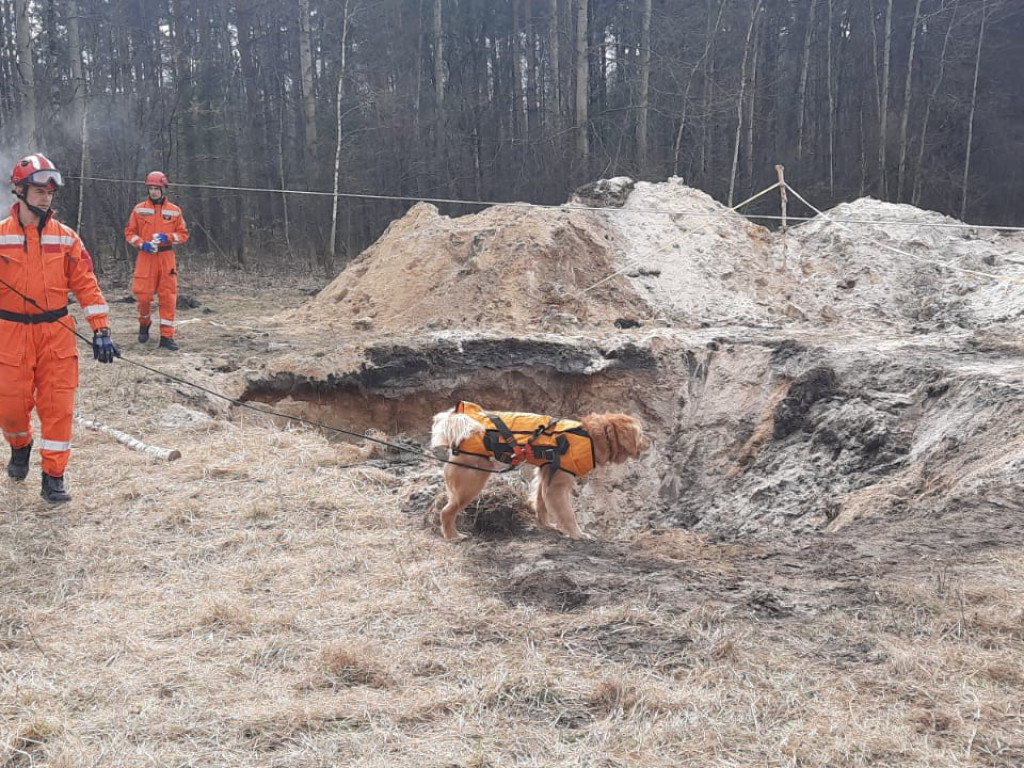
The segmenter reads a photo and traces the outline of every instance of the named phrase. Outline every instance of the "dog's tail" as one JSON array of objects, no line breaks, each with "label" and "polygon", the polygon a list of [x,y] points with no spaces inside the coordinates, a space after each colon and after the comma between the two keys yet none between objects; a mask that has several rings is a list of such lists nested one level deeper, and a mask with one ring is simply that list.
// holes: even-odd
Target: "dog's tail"
[{"label": "dog's tail", "polygon": [[450,449],[456,447],[473,434],[485,431],[485,427],[468,415],[450,410],[435,414],[433,418],[433,424],[431,432],[431,447],[445,447]]}]

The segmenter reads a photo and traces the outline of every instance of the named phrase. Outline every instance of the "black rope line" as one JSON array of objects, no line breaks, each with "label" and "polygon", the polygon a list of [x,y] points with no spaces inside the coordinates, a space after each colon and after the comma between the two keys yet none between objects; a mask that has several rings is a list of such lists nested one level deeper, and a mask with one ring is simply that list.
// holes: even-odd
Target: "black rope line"
[{"label": "black rope line", "polygon": [[[230,397],[212,389],[129,358],[118,350],[117,357],[127,363],[157,375],[203,392],[211,396],[264,415],[273,416],[294,422],[298,422],[319,429],[326,430],[355,437],[375,443],[400,452],[418,455],[445,464],[451,464],[488,473],[499,474],[511,471],[514,467],[503,469],[493,469],[477,467],[441,458],[429,452],[400,445],[365,434],[301,417],[283,413],[268,408],[258,407],[249,402]],[[0,283],[24,300],[42,311],[45,311],[36,301],[0,278]],[[91,347],[92,341],[70,325],[57,321],[63,327]]]},{"label": "black rope line", "polygon": [[[170,380],[193,388],[242,408],[246,408],[262,415],[272,416],[299,423],[319,429],[326,430],[359,438],[400,452],[418,455],[442,463],[466,467],[489,473],[503,473],[514,469],[489,469],[474,467],[439,457],[429,452],[404,446],[361,433],[298,416],[287,414],[222,394],[212,389],[129,358],[121,354],[120,359],[129,364]],[[90,344],[92,343],[76,331],[72,331],[80,338]],[[349,467],[357,465],[345,465]]]}]

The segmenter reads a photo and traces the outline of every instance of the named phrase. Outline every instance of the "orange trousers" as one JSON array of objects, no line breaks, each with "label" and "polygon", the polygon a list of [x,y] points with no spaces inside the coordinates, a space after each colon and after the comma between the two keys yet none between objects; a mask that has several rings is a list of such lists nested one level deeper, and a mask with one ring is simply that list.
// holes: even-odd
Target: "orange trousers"
[{"label": "orange trousers", "polygon": [[78,351],[73,334],[59,325],[74,323],[69,317],[57,322],[16,326],[12,323],[0,320],[0,426],[7,441],[14,448],[25,447],[32,439],[31,413],[34,407],[40,420],[41,438],[37,446],[40,450],[43,471],[52,476],[63,476],[70,456],[75,394],[79,381]]},{"label": "orange trousers", "polygon": [[154,293],[158,300],[160,337],[174,338],[178,282],[175,255],[172,249],[151,254],[144,251],[138,251],[133,279],[132,290],[137,302],[138,318],[140,325],[150,325],[152,320],[151,312]]}]

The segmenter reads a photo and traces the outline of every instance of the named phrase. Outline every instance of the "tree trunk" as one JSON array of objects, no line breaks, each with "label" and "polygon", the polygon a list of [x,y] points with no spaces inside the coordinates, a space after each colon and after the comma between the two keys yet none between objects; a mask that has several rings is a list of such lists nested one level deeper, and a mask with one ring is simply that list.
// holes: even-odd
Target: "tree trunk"
[{"label": "tree trunk", "polygon": [[759,70],[758,65],[762,25],[756,23],[752,48],[752,56],[748,110],[746,151],[747,165],[747,181],[749,192],[753,194],[754,176],[754,162],[755,108],[758,86],[758,78]]},{"label": "tree trunk", "polygon": [[[79,173],[80,177],[76,224],[75,228],[81,233],[84,215],[84,195],[85,181],[89,164],[87,120],[87,107],[84,74],[82,64],[82,53],[79,23],[79,14],[76,0],[68,0],[68,44],[73,87],[74,121],[80,128],[80,154]],[[98,250],[94,257],[94,263],[100,256]]]},{"label": "tree trunk", "polygon": [[[697,164],[696,184],[702,183],[713,174],[712,163],[716,138],[715,124],[712,118],[715,111],[716,90],[714,80],[716,72],[717,34],[721,24],[727,0],[720,0],[720,8],[715,28],[711,28],[711,13],[707,15],[709,28],[707,34],[709,45],[704,61],[701,125],[701,140],[699,144],[699,158]],[[709,7],[713,0],[708,0]]]},{"label": "tree trunk", "polygon": [[878,145],[879,167],[879,183],[880,197],[885,200],[888,194],[887,183],[887,152],[888,108],[892,35],[892,24],[893,0],[887,0],[887,6],[885,28],[879,116],[879,141]]},{"label": "tree trunk", "polygon": [[833,14],[833,0],[828,0],[827,60],[828,122],[828,151],[829,195],[831,200],[835,194],[835,135],[836,113],[836,97],[835,76],[833,70],[833,49],[832,45],[834,25]]},{"label": "tree trunk", "polygon": [[960,212],[960,220],[965,222],[966,218],[968,196],[968,181],[970,168],[975,117],[976,113],[980,65],[988,14],[987,5],[987,0],[982,0],[981,19],[974,65],[974,71],[968,127],[962,183],[962,190]]},{"label": "tree trunk", "polygon": [[[422,88],[422,67],[424,34],[422,28],[417,31],[417,46],[415,64],[414,85],[413,123],[416,136],[417,146],[421,146],[421,130]],[[423,14],[423,0],[418,0],[417,26],[421,25]]]},{"label": "tree trunk", "polygon": [[332,220],[329,254],[336,255],[338,199],[342,143],[342,104],[343,88],[346,72],[347,41],[349,25],[349,0],[345,0],[342,12],[343,16],[342,34],[340,44],[340,62],[336,98],[336,126],[337,136],[334,162]]},{"label": "tree trunk", "polygon": [[652,0],[643,0],[640,51],[640,85],[638,103],[636,142],[636,150],[637,162],[641,177],[645,175],[647,167],[649,99],[649,90],[651,55],[651,30]]},{"label": "tree trunk", "polygon": [[576,77],[575,114],[576,154],[584,174],[589,173],[589,142],[588,125],[589,73],[588,50],[588,0],[576,0],[576,60],[575,67]]},{"label": "tree trunk", "polygon": [[806,96],[811,44],[813,35],[815,21],[817,0],[809,0],[809,6],[807,26],[804,39],[802,63],[798,91],[798,132],[797,155],[798,160],[802,159],[804,140],[805,112]]},{"label": "tree trunk", "polygon": [[[180,114],[178,123],[180,134],[180,155],[184,158],[185,176],[187,180],[199,180],[198,157],[199,138],[197,125],[199,108],[196,102],[193,81],[191,46],[187,31],[193,26],[185,7],[185,0],[174,0],[172,7],[174,46],[174,71],[175,97]],[[191,243],[200,248],[207,248],[211,245],[208,232],[195,225]],[[201,224],[202,217],[195,214],[190,217],[185,212],[190,224]],[[161,161],[164,171],[171,175],[175,170],[168,166],[169,158]],[[201,202],[201,191],[189,197],[192,202]]]},{"label": "tree trunk", "polygon": [[557,134],[562,112],[562,102],[560,77],[558,15],[558,0],[549,0],[548,41],[548,58],[550,101],[548,112],[548,131]]},{"label": "tree trunk", "polygon": [[[316,158],[317,131],[316,112],[316,97],[314,81],[314,72],[312,55],[309,0],[298,0],[298,15],[299,49],[304,122],[304,148],[307,171],[312,168]],[[309,177],[307,172],[307,188]]]},{"label": "tree trunk", "polygon": [[945,35],[939,59],[939,69],[926,105],[920,133],[917,162],[915,170],[915,181],[912,202],[915,206],[919,204],[922,192],[924,156],[929,125],[931,108],[936,99],[943,80],[946,61],[946,55],[954,26],[959,5],[959,0],[956,0]]},{"label": "tree trunk", "polygon": [[698,70],[703,66],[706,75],[707,71],[706,61],[709,57],[714,46],[717,30],[720,28],[726,0],[720,0],[717,17],[712,27],[709,14],[709,23],[707,28],[704,49],[699,59],[692,67],[683,96],[680,120],[673,147],[673,175],[679,176],[680,168],[680,157],[684,132],[686,125],[690,91]]},{"label": "tree trunk", "polygon": [[761,4],[761,0],[754,0],[743,53],[740,75],[739,94],[737,100],[737,125],[735,135],[727,205],[732,208],[734,198],[735,186],[738,168],[739,150],[743,124],[743,107],[746,91],[747,69],[754,29]]},{"label": "tree trunk", "polygon": [[537,43],[532,0],[526,0],[526,20],[525,25],[527,80],[526,92],[527,108],[527,132],[532,148],[539,132],[538,117],[539,112],[538,99],[538,82]]},{"label": "tree trunk", "polygon": [[511,127],[512,146],[523,141],[525,132],[524,126],[526,118],[523,65],[524,53],[522,42],[522,0],[512,0],[512,23],[509,50],[512,60],[512,99],[513,103]]},{"label": "tree trunk", "polygon": [[292,258],[292,248],[290,236],[290,217],[288,205],[288,198],[284,138],[286,134],[285,117],[285,110],[280,111],[280,128],[278,132],[277,155],[277,170],[280,183],[283,223],[283,233],[287,255]]},{"label": "tree trunk", "polygon": [[440,114],[443,110],[445,98],[444,79],[443,50],[442,0],[435,0],[433,10],[433,72],[436,108]]},{"label": "tree trunk", "polygon": [[448,160],[447,116],[445,106],[444,51],[444,37],[442,7],[442,0],[434,0],[432,19],[432,72],[434,84],[435,122],[435,150],[436,176],[446,184],[450,191],[454,191]]},{"label": "tree trunk", "polygon": [[21,94],[21,105],[20,110],[22,135],[27,143],[25,153],[39,151],[40,139],[37,123],[37,100],[34,63],[29,14],[29,0],[14,0],[18,70],[20,78],[18,89]]},{"label": "tree trunk", "polygon": [[907,136],[910,108],[912,83],[917,35],[920,19],[920,12],[922,0],[916,0],[914,16],[907,64],[907,68],[903,98],[899,145],[899,154],[896,202],[902,202],[906,167],[907,147]]}]

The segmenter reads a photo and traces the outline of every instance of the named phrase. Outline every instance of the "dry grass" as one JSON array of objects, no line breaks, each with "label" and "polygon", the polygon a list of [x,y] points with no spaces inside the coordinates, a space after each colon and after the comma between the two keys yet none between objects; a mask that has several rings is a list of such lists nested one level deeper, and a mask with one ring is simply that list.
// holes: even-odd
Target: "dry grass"
[{"label": "dry grass", "polygon": [[[275,766],[585,766],[608,768],[631,766],[1018,766],[1024,763],[1024,614],[1020,600],[1024,571],[1018,552],[995,550],[986,576],[938,571],[879,587],[874,605],[769,619],[713,598],[680,612],[639,591],[565,612],[506,600],[501,576],[486,567],[486,543],[445,544],[434,529],[401,511],[403,481],[378,467],[346,468],[338,458],[351,452],[306,429],[288,429],[247,414],[184,425],[168,409],[190,404],[177,386],[122,365],[83,370],[82,401],[102,420],[183,452],[181,460],[163,464],[79,427],[69,476],[75,500],[55,509],[38,499],[37,464],[25,485],[0,484],[0,766]],[[741,573],[759,553],[734,544],[717,546],[676,531],[650,550],[670,565],[692,555],[716,574]],[[126,350],[155,364],[170,364],[150,351]],[[120,308],[119,327],[131,328],[130,308]],[[186,376],[192,357],[175,362]],[[237,328],[243,317],[217,318]]]}]

